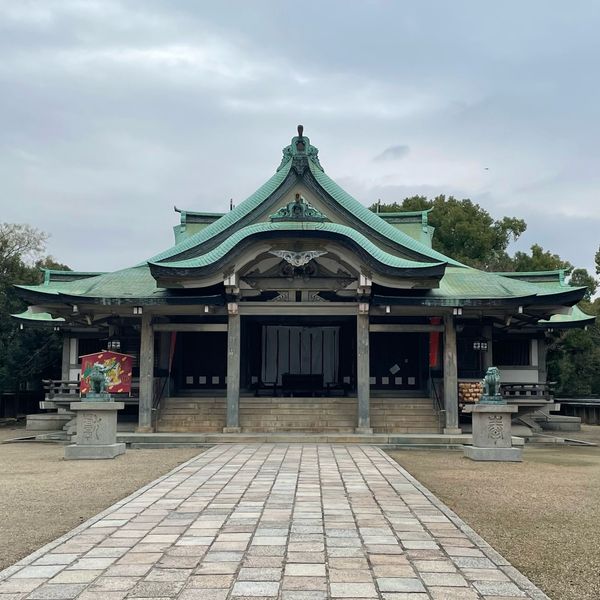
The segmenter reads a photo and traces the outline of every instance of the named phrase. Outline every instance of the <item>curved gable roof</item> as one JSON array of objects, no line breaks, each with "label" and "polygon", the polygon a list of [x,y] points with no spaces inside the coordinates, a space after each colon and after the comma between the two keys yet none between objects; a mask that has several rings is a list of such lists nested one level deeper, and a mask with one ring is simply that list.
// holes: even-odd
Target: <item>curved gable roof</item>
[{"label": "curved gable roof", "polygon": [[[234,233],[242,220],[256,210],[292,175],[302,178],[306,172],[310,173],[318,185],[342,210],[360,221],[365,228],[358,233],[368,235],[370,231],[385,238],[401,249],[407,250],[410,255],[416,255],[416,261],[433,262],[442,262],[458,266],[464,265],[438,252],[395,227],[367,208],[326,175],[319,162],[318,149],[310,144],[309,138],[295,136],[291,145],[283,149],[283,160],[276,172],[268,181],[235,208],[203,229],[164,251],[149,258],[147,262],[151,264],[170,260],[198,248],[198,255],[203,254],[201,246],[230,230]],[[304,144],[304,149],[300,152],[295,150],[300,139]]]}]

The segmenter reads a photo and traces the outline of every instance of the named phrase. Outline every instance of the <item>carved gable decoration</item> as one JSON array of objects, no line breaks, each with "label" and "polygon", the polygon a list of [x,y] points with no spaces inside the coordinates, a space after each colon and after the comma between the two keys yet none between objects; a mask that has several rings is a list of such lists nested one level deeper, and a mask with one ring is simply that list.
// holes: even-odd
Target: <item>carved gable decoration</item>
[{"label": "carved gable decoration", "polygon": [[295,194],[295,199],[279,209],[276,213],[270,215],[270,221],[275,222],[291,221],[294,222],[323,222],[328,220],[325,215],[309,203],[298,193]]},{"label": "carved gable decoration", "polygon": [[271,250],[270,253],[281,258],[294,267],[300,267],[305,265],[313,259],[328,253],[324,251],[316,251],[312,250],[306,251],[278,250]]}]

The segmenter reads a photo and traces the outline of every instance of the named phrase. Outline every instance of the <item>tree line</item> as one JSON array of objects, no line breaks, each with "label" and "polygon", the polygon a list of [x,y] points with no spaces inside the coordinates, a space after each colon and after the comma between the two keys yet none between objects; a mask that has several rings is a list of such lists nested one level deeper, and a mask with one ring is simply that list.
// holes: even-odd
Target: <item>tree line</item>
[{"label": "tree line", "polygon": [[46,253],[47,234],[28,225],[0,223],[0,393],[20,390],[32,384],[38,386],[43,377],[60,377],[61,365],[61,336],[50,328],[25,328],[21,330],[18,323],[9,315],[24,311],[27,305],[16,295],[15,284],[32,285],[43,283],[43,268],[70,270],[67,266],[59,263]]}]

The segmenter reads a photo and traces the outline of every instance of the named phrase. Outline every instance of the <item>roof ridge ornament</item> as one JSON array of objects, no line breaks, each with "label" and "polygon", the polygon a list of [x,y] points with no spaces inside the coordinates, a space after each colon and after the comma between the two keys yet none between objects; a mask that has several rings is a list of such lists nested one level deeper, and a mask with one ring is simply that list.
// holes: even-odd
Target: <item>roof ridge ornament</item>
[{"label": "roof ridge ornament", "polygon": [[290,145],[283,149],[283,155],[281,163],[277,169],[277,172],[292,159],[292,168],[301,176],[308,168],[309,159],[318,169],[323,170],[318,157],[318,148],[311,145],[308,137],[304,136],[304,129],[303,125],[297,125],[297,131],[298,135],[293,137]]},{"label": "roof ridge ornament", "polygon": [[295,221],[296,222],[321,222],[328,221],[327,217],[316,208],[306,201],[304,197],[299,193],[295,193],[295,199],[282,207],[276,212],[270,215],[271,222]]}]

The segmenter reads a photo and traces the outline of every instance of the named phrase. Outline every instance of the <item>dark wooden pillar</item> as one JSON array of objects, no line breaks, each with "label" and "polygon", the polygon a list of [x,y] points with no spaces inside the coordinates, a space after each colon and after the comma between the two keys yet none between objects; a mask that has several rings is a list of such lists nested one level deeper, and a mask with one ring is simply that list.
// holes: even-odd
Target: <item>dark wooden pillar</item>
[{"label": "dark wooden pillar", "polygon": [[451,434],[458,434],[462,432],[459,427],[458,408],[458,388],[457,365],[457,355],[456,332],[453,315],[444,315],[444,322],[444,407],[446,413],[446,425],[444,429],[444,433]]},{"label": "dark wooden pillar", "polygon": [[366,313],[360,312],[357,317],[357,403],[358,421],[356,431],[358,433],[372,433],[372,429],[370,423],[370,363],[369,340],[369,316],[368,308]]},{"label": "dark wooden pillar", "polygon": [[140,356],[139,366],[140,370],[139,405],[138,432],[152,432],[152,412],[154,385],[154,333],[151,321],[152,317],[150,313],[144,312],[141,319]]},{"label": "dark wooden pillar", "polygon": [[229,305],[228,326],[227,361],[227,395],[226,422],[225,433],[240,433],[239,414],[240,374],[240,354],[241,346],[240,342],[241,330],[240,316],[237,311],[237,304],[233,304]]}]

